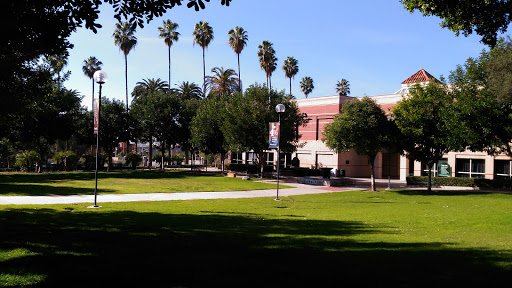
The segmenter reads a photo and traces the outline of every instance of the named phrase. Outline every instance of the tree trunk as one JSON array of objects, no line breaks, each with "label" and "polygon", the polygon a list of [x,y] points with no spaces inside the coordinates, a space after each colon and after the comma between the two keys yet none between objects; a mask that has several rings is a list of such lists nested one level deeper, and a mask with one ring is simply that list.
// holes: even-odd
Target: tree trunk
[{"label": "tree trunk", "polygon": [[428,163],[428,170],[429,168],[428,175],[427,192],[429,194],[431,193],[432,183],[431,184],[432,174],[431,176],[432,172],[432,167],[434,163],[433,161]]},{"label": "tree trunk", "polygon": [[169,90],[171,87],[171,60],[170,47],[169,45],[168,50],[169,70],[169,80],[168,84],[169,86]]},{"label": "tree trunk", "polygon": [[148,159],[149,157],[148,161],[149,165],[148,164],[150,171],[152,168],[152,144],[153,146],[152,136],[150,136],[148,152]]},{"label": "tree trunk", "polygon": [[126,111],[128,111],[128,89],[127,72],[127,54],[123,55],[125,56],[125,84],[126,100]]},{"label": "tree trunk", "polygon": [[260,152],[258,153],[259,157],[260,167],[260,171],[261,175],[260,178],[263,178],[264,168],[264,160],[263,162],[264,153],[262,152]]},{"label": "tree trunk", "polygon": [[94,110],[94,101],[95,103],[94,98],[94,79],[92,79],[92,104],[91,108],[93,112]]},{"label": "tree trunk", "polygon": [[290,76],[290,91],[289,89],[290,93],[290,97],[292,94],[292,90],[291,92],[292,86],[292,79]]},{"label": "tree trunk", "polygon": [[371,191],[376,191],[375,183],[374,170],[374,164],[375,156],[371,157],[368,157],[370,163],[371,169]]},{"label": "tree trunk", "polygon": [[237,53],[238,63],[238,74],[239,78],[238,76],[239,80],[239,91],[242,92],[241,80],[240,69],[240,60],[239,53]]},{"label": "tree trunk", "polygon": [[165,147],[163,141],[159,144],[161,144],[161,152],[162,154],[161,157],[162,155],[161,160],[161,170],[164,170],[164,159]]},{"label": "tree trunk", "polygon": [[206,93],[205,82],[206,78],[205,69],[205,49],[203,46],[203,97],[206,97]]}]

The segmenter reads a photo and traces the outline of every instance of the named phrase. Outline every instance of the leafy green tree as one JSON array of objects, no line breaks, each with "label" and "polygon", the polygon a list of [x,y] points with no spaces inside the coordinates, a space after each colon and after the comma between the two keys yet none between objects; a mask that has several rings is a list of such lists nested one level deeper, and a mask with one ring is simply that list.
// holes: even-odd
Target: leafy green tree
[{"label": "leafy green tree", "polygon": [[173,44],[179,40],[179,35],[181,34],[175,30],[180,26],[178,24],[171,21],[172,20],[166,20],[168,21],[163,21],[163,27],[158,27],[159,33],[160,31],[159,37],[164,39],[165,44],[168,46],[168,51],[169,73],[169,80],[168,82],[170,86],[171,84],[171,52],[171,48]]},{"label": "leafy green tree", "polygon": [[305,77],[303,77],[300,83],[300,87],[302,92],[304,93],[306,98],[307,98],[314,88],[314,85],[313,80],[311,77],[307,76]]},{"label": "leafy green tree", "polygon": [[194,44],[198,44],[202,48],[203,56],[203,94],[206,95],[206,85],[205,54],[205,50],[213,39],[214,38],[213,34],[213,30],[211,26],[210,26],[208,22],[201,21],[196,24],[193,32],[194,40]]},{"label": "leafy green tree", "polygon": [[467,0],[452,1],[436,0],[402,0],[400,1],[408,11],[413,12],[417,10],[425,16],[437,16],[444,20],[441,23],[441,27],[446,28],[454,32],[458,37],[461,32],[464,36],[468,36],[474,32],[482,38],[481,42],[488,45],[493,46],[497,43],[497,37],[498,33],[505,33],[511,20],[510,13],[512,10],[512,2],[499,0],[485,0],[481,1]]},{"label": "leafy green tree", "polygon": [[299,69],[298,64],[298,60],[292,57],[287,57],[286,61],[285,59],[284,62],[283,67],[282,67],[285,73],[285,75],[290,81],[290,95],[292,95],[292,91],[291,89],[292,85],[291,84],[292,78],[298,73]]},{"label": "leafy green tree", "polygon": [[125,108],[122,102],[116,99],[110,100],[107,98],[103,98],[101,104],[101,110],[99,127],[100,131],[99,137],[100,145],[108,155],[108,172],[112,166],[112,153],[119,143],[128,141],[131,135],[131,129],[134,125],[134,120]]},{"label": "leafy green tree", "polygon": [[270,89],[272,88],[271,82],[271,78],[272,74],[276,69],[277,65],[277,58],[275,55],[275,51],[271,42],[265,40],[258,46],[258,50],[257,54],[259,58],[260,68],[265,72],[267,81],[267,88]]},{"label": "leafy green tree", "polygon": [[393,122],[389,120],[382,109],[371,98],[365,97],[364,98],[351,100],[344,103],[341,113],[335,116],[334,121],[326,125],[324,130],[322,139],[328,147],[338,152],[346,152],[352,149],[359,155],[366,156],[370,164],[371,170],[371,187],[372,191],[376,191],[375,185],[374,166],[375,159],[379,152],[387,150],[396,145],[396,128]]},{"label": "leafy green tree", "polygon": [[512,70],[507,70],[510,64],[511,51],[510,40],[506,42],[500,41],[498,45],[488,51],[483,51],[478,59],[469,58],[463,65],[458,65],[456,70],[450,72],[449,79],[453,96],[457,100],[452,111],[451,120],[448,124],[452,134],[451,142],[459,144],[472,151],[484,151],[491,155],[496,155],[504,153],[512,157],[512,148],[510,140],[512,136],[512,85],[510,81],[512,77]]},{"label": "leafy green tree", "polygon": [[454,104],[453,97],[442,84],[430,83],[426,86],[414,85],[410,90],[410,97],[401,100],[392,110],[392,116],[403,137],[405,148],[410,158],[427,163],[429,170],[429,179],[427,188],[430,193],[431,189],[431,170],[434,164],[441,160],[443,155],[451,151],[459,151],[463,149],[457,141],[452,141],[454,132],[450,129],[451,117],[453,117],[452,108]]},{"label": "leafy green tree", "polygon": [[241,27],[237,26],[233,29],[232,29],[228,32],[229,38],[228,37],[228,42],[230,46],[234,51],[237,55],[238,65],[238,80],[240,85],[239,87],[239,91],[242,91],[240,69],[240,54],[244,48],[247,44],[248,38],[247,31],[246,31]]},{"label": "leafy green tree", "polygon": [[127,111],[129,106],[128,97],[128,82],[127,77],[128,79],[127,66],[127,57],[131,50],[135,47],[137,43],[137,39],[134,35],[136,31],[134,25],[127,22],[120,23],[116,23],[115,30],[113,34],[115,45],[119,47],[122,52],[123,52],[125,60],[125,80],[126,102],[126,109]]},{"label": "leafy green tree", "polygon": [[87,76],[92,82],[92,94],[91,99],[92,97],[91,109],[93,109],[94,105],[94,81],[93,76],[96,71],[101,70],[101,65],[102,67],[103,63],[93,56],[90,56],[89,58],[83,61],[83,65],[82,70],[85,76]]},{"label": "leafy green tree", "polygon": [[236,76],[237,76],[236,72],[232,69],[227,69],[215,67],[210,71],[213,73],[213,76],[206,76],[206,87],[209,91],[222,97],[225,95],[234,93],[239,90],[240,85],[239,80]]},{"label": "leafy green tree", "polygon": [[336,87],[336,93],[337,93],[341,96],[346,96],[350,94],[350,86],[349,81],[345,79],[341,79],[341,80],[337,82]]},{"label": "leafy green tree", "polygon": [[201,103],[193,119],[190,127],[191,131],[191,141],[194,146],[202,152],[206,154],[220,154],[222,171],[224,174],[224,161],[227,151],[228,146],[222,130],[223,120],[223,115],[226,113],[225,108],[225,98],[214,97],[210,97]]},{"label": "leafy green tree", "polygon": [[229,150],[234,151],[255,151],[259,160],[261,173],[263,173],[264,157],[264,151],[268,149],[269,122],[278,122],[278,115],[275,111],[276,104],[284,104],[286,108],[284,113],[281,116],[281,137],[280,148],[283,153],[295,151],[299,143],[296,133],[296,128],[303,125],[308,121],[301,116],[297,103],[289,95],[285,95],[284,91],[278,92],[274,90],[268,90],[267,87],[256,84],[251,86],[243,93],[236,93],[227,98],[226,109],[230,113],[225,113],[224,121],[222,130],[228,144]]},{"label": "leafy green tree", "polygon": [[[132,107],[133,111],[132,116],[140,123],[135,127],[142,129],[138,132],[140,138],[149,142],[149,159],[153,158],[152,154],[153,138],[157,135],[159,127],[159,118],[156,117],[155,111],[161,111],[161,109],[165,110],[167,103],[163,103],[163,95],[168,86],[166,82],[159,79],[145,79],[137,83],[132,93],[134,98]],[[156,105],[163,105],[164,107],[157,108]]]}]

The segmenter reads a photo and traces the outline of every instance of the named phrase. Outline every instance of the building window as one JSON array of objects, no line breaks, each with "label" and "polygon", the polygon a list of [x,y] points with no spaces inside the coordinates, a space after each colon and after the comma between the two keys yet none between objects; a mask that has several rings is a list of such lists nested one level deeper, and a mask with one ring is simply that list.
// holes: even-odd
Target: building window
[{"label": "building window", "polygon": [[512,161],[508,160],[495,160],[494,163],[494,168],[495,178],[512,178],[512,167],[511,163]]},{"label": "building window", "polygon": [[456,162],[456,176],[458,177],[481,178],[485,178],[485,160],[477,159],[457,159]]},{"label": "building window", "polygon": [[[447,159],[442,159],[440,160],[432,166],[432,175],[433,177],[437,177],[438,175],[438,170],[439,164],[448,162]],[[428,176],[428,166],[426,162],[422,162],[421,165],[421,176]],[[413,166],[413,163],[412,164]]]},{"label": "building window", "polygon": [[234,164],[242,164],[242,153],[238,153],[232,152],[231,155],[231,163]]},{"label": "building window", "polygon": [[247,152],[246,155],[246,164],[251,164],[255,165],[258,164],[257,154],[254,152]]},{"label": "building window", "polygon": [[265,165],[268,166],[273,166],[274,164],[274,153],[272,152],[267,152],[266,155],[266,160]]}]

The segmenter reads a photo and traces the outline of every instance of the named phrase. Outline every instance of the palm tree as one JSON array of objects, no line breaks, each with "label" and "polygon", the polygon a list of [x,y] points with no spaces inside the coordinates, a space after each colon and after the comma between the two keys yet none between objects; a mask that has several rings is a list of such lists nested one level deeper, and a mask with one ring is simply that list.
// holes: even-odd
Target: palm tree
[{"label": "palm tree", "polygon": [[183,82],[179,84],[177,89],[175,90],[182,98],[183,99],[200,99],[203,97],[203,93],[201,89],[197,84],[188,82],[189,81],[183,81]]},{"label": "palm tree", "polygon": [[341,80],[337,82],[336,87],[336,92],[341,96],[346,96],[350,94],[350,86],[349,81],[345,79],[341,79]]},{"label": "palm tree", "polygon": [[242,89],[241,85],[240,66],[240,58],[239,56],[243,49],[247,44],[248,39],[247,32],[242,28],[238,26],[234,27],[236,28],[230,30],[228,33],[229,37],[228,42],[230,46],[234,51],[237,55],[238,61],[238,75],[239,79],[238,79],[240,84],[239,91],[243,90]]},{"label": "palm tree", "polygon": [[150,95],[156,92],[168,90],[168,85],[166,81],[162,81],[160,78],[156,79],[152,78],[153,79],[144,79],[143,81],[137,82],[135,87],[132,93],[132,97],[136,98],[141,96]]},{"label": "palm tree", "polygon": [[300,85],[301,91],[305,94],[306,98],[307,98],[314,88],[313,80],[311,77],[307,76],[301,79]]},{"label": "palm tree", "polygon": [[290,95],[292,95],[291,88],[291,82],[293,77],[298,73],[299,69],[298,64],[298,60],[292,57],[287,57],[286,61],[285,59],[284,62],[283,67],[282,67],[285,73],[285,77],[289,78],[290,80]]},{"label": "palm tree", "polygon": [[120,49],[123,53],[125,58],[125,70],[126,104],[126,108],[128,111],[128,98],[127,63],[127,56],[131,50],[135,47],[137,43],[137,39],[134,35],[135,31],[135,26],[130,24],[127,22],[120,23],[116,23],[115,28],[113,35],[115,43]]},{"label": "palm tree", "polygon": [[276,62],[278,60],[275,55],[275,51],[271,42],[264,40],[262,44],[258,46],[258,50],[257,54],[259,58],[260,66],[266,74],[267,80],[267,87],[271,90],[271,75],[275,70],[277,66]]},{"label": "palm tree", "polygon": [[60,73],[64,67],[68,64],[68,53],[66,52],[65,54],[59,55],[52,55],[47,57],[48,62],[53,70],[57,76],[57,83],[59,88],[60,88],[61,80]]},{"label": "palm tree", "polygon": [[82,70],[85,76],[86,76],[91,79],[92,83],[92,104],[91,108],[95,107],[94,106],[94,81],[93,76],[95,71],[101,70],[101,65],[103,65],[103,63],[93,56],[90,56],[89,58],[83,61],[83,65]]},{"label": "palm tree", "polygon": [[180,33],[175,30],[180,26],[178,24],[173,22],[169,20],[165,21],[163,21],[163,27],[158,27],[159,33],[160,31],[159,37],[164,39],[165,44],[168,46],[168,50],[169,70],[169,80],[168,82],[170,86],[171,84],[171,56],[170,51],[171,47],[174,43],[178,41]]},{"label": "palm tree", "polygon": [[206,77],[206,85],[208,89],[212,92],[216,93],[217,95],[222,96],[236,92],[241,86],[238,79],[236,78],[237,74],[233,69],[227,69],[215,67],[210,71],[215,75]]},{"label": "palm tree", "polygon": [[205,61],[205,48],[207,48],[209,44],[213,39],[213,30],[211,26],[210,27],[208,22],[199,21],[201,22],[195,24],[194,33],[193,31],[194,41],[194,45],[197,44],[202,47],[203,55],[203,94],[206,95],[206,84]]}]

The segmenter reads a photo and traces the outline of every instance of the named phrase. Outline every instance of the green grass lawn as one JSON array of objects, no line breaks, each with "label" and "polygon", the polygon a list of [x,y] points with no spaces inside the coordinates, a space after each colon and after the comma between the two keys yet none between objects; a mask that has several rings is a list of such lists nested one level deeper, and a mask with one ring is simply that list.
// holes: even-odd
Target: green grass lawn
[{"label": "green grass lawn", "polygon": [[[188,171],[169,171],[148,170],[144,171],[104,172],[98,173],[98,193],[157,193],[192,192],[233,191],[267,189],[275,188],[277,185],[250,181],[245,181],[240,178],[229,178],[214,174],[199,174]],[[43,174],[21,173],[0,173],[0,195],[22,195],[26,196],[45,195],[74,195],[91,194],[95,186],[95,179],[94,172],[78,172],[74,173],[57,173]]]},{"label": "green grass lawn", "polygon": [[508,283],[512,276],[512,194],[449,193],[426,195],[422,192],[395,190],[375,193],[360,191],[286,197],[281,203],[268,198],[124,203],[102,203],[102,209],[86,209],[86,205],[0,206],[0,286],[10,287],[175,287],[342,287],[390,285],[404,287],[504,287],[502,283]]}]

